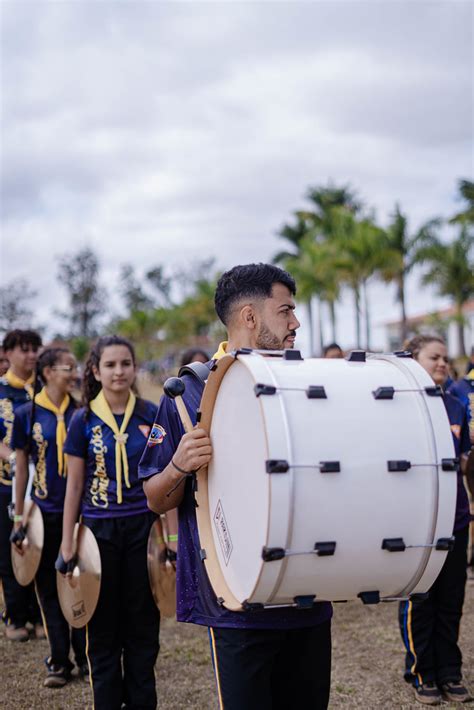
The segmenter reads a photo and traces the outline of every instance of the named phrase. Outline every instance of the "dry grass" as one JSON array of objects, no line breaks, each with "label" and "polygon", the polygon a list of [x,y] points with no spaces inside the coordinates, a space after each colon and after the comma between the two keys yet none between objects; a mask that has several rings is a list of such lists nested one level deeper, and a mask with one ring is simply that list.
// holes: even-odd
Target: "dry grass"
[{"label": "dry grass", "polygon": [[[421,707],[413,701],[411,689],[402,679],[403,651],[397,624],[397,605],[384,603],[374,607],[365,607],[359,603],[353,602],[336,606],[332,633],[334,643],[332,689],[330,708],[383,708],[387,710]],[[207,634],[206,629],[165,620],[161,632],[161,649],[156,669],[157,685],[161,710],[181,710],[185,708],[204,710],[217,707]],[[90,687],[78,678],[63,689],[54,690],[41,687],[46,670],[41,660],[47,656],[47,642],[31,641],[24,644],[10,644],[2,634],[0,638],[0,655],[2,666],[1,706],[6,710],[67,710],[81,710],[92,707]],[[468,582],[460,642],[463,651],[465,680],[474,691],[474,578]],[[474,702],[463,707],[474,707]],[[445,708],[456,706],[445,704]]]}]

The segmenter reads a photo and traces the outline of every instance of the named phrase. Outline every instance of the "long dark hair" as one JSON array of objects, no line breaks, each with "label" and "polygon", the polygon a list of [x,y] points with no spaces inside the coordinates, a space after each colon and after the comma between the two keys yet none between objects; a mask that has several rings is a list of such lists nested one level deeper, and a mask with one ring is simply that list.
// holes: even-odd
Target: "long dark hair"
[{"label": "long dark hair", "polygon": [[[44,369],[56,365],[61,358],[62,354],[71,354],[70,350],[64,347],[47,347],[40,355],[37,360],[36,367],[33,391],[32,403],[31,420],[26,449],[27,453],[31,452],[33,435],[33,429],[35,421],[36,411],[36,403],[35,398],[43,386],[47,384],[44,375]],[[77,408],[77,403],[71,395],[71,400]]]},{"label": "long dark hair", "polygon": [[[94,375],[93,368],[99,369],[99,365],[100,359],[106,347],[117,345],[125,346],[130,352],[134,366],[136,365],[136,358],[133,346],[126,338],[116,335],[100,337],[93,346],[88,356],[85,366],[82,387],[82,403],[89,411],[89,404],[99,393],[102,388],[101,383],[97,381]],[[135,392],[137,391],[134,383],[132,388]]]},{"label": "long dark hair", "polygon": [[64,347],[48,347],[42,352],[38,358],[36,368],[37,376],[40,378],[41,384],[46,385],[46,380],[44,376],[44,371],[46,367],[52,367],[57,364],[63,354],[71,355],[72,354],[70,350]]}]

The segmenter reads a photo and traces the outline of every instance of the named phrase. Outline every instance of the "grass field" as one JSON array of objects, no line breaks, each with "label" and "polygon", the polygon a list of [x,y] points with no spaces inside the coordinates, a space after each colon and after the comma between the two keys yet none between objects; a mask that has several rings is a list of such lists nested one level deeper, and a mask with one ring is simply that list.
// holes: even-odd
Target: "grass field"
[{"label": "grass field", "polygon": [[[390,709],[422,707],[413,701],[412,691],[402,679],[403,651],[397,623],[397,605],[390,603],[367,608],[357,601],[342,605],[336,605],[333,626],[333,670],[330,708],[379,708]],[[161,632],[161,649],[156,667],[157,688],[161,710],[181,710],[185,708],[205,710],[217,707],[206,629],[165,620]],[[22,644],[12,644],[1,634],[0,639],[0,653],[2,676],[0,696],[2,710],[82,710],[92,708],[92,698],[89,686],[83,681],[75,680],[63,689],[57,690],[42,688],[45,671],[43,661],[48,651],[47,642],[32,641]],[[474,578],[467,585],[460,643],[463,652],[465,680],[474,691]],[[474,702],[462,707],[474,707]],[[456,707],[445,703],[444,708]]]}]

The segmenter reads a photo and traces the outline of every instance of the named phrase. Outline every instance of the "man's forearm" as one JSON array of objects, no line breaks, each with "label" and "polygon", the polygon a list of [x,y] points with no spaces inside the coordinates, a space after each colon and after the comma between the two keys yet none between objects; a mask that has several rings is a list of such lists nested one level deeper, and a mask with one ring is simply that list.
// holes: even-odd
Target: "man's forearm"
[{"label": "man's forearm", "polygon": [[183,497],[185,482],[185,476],[178,471],[171,462],[164,470],[148,479],[144,483],[144,489],[147,499],[148,507],[154,512],[160,514],[171,510],[179,505]]}]

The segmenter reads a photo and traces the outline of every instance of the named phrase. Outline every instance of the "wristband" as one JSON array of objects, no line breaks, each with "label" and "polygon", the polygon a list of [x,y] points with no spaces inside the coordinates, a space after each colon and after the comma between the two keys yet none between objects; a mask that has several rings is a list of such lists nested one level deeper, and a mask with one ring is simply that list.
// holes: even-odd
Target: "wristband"
[{"label": "wristband", "polygon": [[172,535],[168,535],[168,542],[177,542],[178,540],[178,534],[170,534]]},{"label": "wristband", "polygon": [[23,515],[15,514],[13,517],[13,522],[15,523],[22,522],[23,518]]},{"label": "wristband", "polygon": [[173,466],[177,471],[186,476],[189,476],[192,472],[185,471],[185,470],[176,465],[173,459],[171,459],[171,462]]}]

